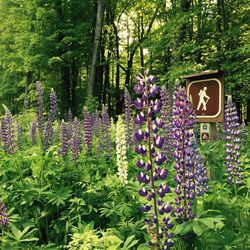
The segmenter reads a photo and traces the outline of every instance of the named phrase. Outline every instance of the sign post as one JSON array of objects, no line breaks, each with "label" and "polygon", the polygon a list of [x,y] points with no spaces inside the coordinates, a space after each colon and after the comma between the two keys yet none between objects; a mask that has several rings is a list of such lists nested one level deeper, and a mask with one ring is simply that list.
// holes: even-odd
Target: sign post
[{"label": "sign post", "polygon": [[182,76],[186,81],[187,94],[190,100],[193,104],[193,107],[197,118],[197,122],[201,122],[200,133],[200,138],[201,142],[212,141],[216,141],[216,122],[224,122],[224,76],[223,71],[216,70],[214,71],[205,71],[201,73],[197,74]]}]

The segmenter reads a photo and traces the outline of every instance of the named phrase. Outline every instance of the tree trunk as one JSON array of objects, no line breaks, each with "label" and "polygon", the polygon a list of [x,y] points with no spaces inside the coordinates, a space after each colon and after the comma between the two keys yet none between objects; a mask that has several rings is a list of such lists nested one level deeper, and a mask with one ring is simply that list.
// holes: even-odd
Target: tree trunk
[{"label": "tree trunk", "polygon": [[89,75],[88,82],[88,89],[87,91],[88,95],[92,95],[93,96],[95,88],[95,80],[96,70],[97,66],[98,56],[99,51],[101,42],[101,36],[103,23],[104,9],[104,0],[98,0],[97,13],[96,19],[95,32],[93,50],[91,62]]},{"label": "tree trunk", "polygon": [[104,67],[103,62],[105,62],[105,50],[104,46],[101,46],[99,58],[101,58],[98,60],[102,63],[98,65],[97,70],[97,84],[95,94],[96,98],[97,96],[98,98],[100,109],[102,106],[102,101],[104,89],[104,83],[103,85],[104,77]]},{"label": "tree trunk", "polygon": [[109,63],[111,54],[110,53],[109,51],[107,57],[107,58],[105,62],[105,66],[104,81],[104,88],[103,103],[106,104],[107,104],[107,97],[109,94],[107,93],[111,91],[109,85],[110,87],[110,67]]},{"label": "tree trunk", "polygon": [[125,80],[125,87],[128,87],[129,88],[131,73],[132,68],[133,64],[133,60],[136,50],[135,48],[130,54],[130,57],[127,63],[126,77]]},{"label": "tree trunk", "polygon": [[119,37],[117,28],[114,22],[114,16],[111,15],[111,22],[114,30],[115,38],[115,43],[116,59],[117,63],[116,64],[116,68],[115,85],[115,98],[116,114],[118,114],[121,112],[122,106],[121,96],[120,87],[120,61],[119,44]]}]

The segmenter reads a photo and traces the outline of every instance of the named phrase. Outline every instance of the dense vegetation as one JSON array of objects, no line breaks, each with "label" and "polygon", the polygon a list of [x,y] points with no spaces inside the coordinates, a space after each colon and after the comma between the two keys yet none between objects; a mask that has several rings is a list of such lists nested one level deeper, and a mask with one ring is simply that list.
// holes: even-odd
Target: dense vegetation
[{"label": "dense vegetation", "polygon": [[17,113],[23,109],[23,102],[28,107],[34,107],[34,81],[41,80],[44,84],[47,97],[51,87],[55,89],[60,101],[59,105],[61,117],[71,108],[73,114],[79,114],[88,92],[99,98],[99,107],[103,103],[108,105],[109,111],[112,116],[121,113],[124,87],[132,88],[135,73],[144,68],[150,68],[160,79],[168,81],[171,86],[174,80],[184,74],[211,69],[223,69],[226,73],[226,93],[234,95],[235,101],[246,104],[249,90],[249,0],[172,0],[163,1],[107,0],[90,1],[73,0],[69,1],[59,0],[33,0],[29,1],[21,0],[0,0],[0,7],[0,73],[0,102],[10,107],[12,112]]},{"label": "dense vegetation", "polygon": [[[0,101],[2,105],[0,115],[0,250],[14,249],[127,250],[165,249],[180,250],[245,250],[250,249],[250,171],[250,140],[249,127],[238,116],[239,109],[249,104],[249,61],[249,0],[154,0],[150,1],[120,0],[0,0]],[[192,105],[181,82],[174,80],[182,75],[211,69],[225,71],[225,94],[231,95],[225,106],[225,123],[216,123],[217,131],[216,141],[199,143],[199,129]]]},{"label": "dense vegetation", "polygon": [[[225,135],[219,126],[217,142],[198,145],[193,132],[194,117],[184,89],[176,85],[174,95],[174,103],[172,108],[172,98],[167,97],[166,89],[162,88],[160,101],[156,98],[159,88],[152,84],[153,91],[143,93],[151,93],[148,98],[154,98],[149,102],[142,102],[137,98],[134,103],[138,110],[143,110],[138,113],[133,107],[129,92],[126,90],[126,111],[124,119],[120,116],[116,125],[110,118],[105,107],[91,114],[85,106],[83,110],[83,122],[69,112],[67,121],[57,121],[57,98],[53,89],[50,94],[50,110],[45,114],[42,84],[37,81],[36,86],[37,111],[29,110],[14,118],[5,105],[5,114],[1,120],[0,182],[1,208],[1,249],[139,249],[169,249],[242,249],[250,249],[249,236],[249,192],[250,186],[249,177],[250,157],[248,148],[250,139],[245,126],[239,127],[236,108],[229,103],[226,107]],[[184,178],[186,184],[193,179],[191,187],[195,188],[188,196],[179,196],[183,187],[180,183],[183,174],[179,168],[182,164],[188,176]],[[158,197],[158,219],[153,222],[149,213],[154,197]],[[159,248],[158,243],[166,230],[168,248]],[[136,94],[141,93],[144,80],[139,76],[139,83],[135,88]],[[159,229],[163,224],[150,225],[161,220],[166,222],[166,229]],[[150,186],[153,182],[158,194],[152,196]],[[152,105],[153,109],[148,113],[150,106],[146,106],[144,117],[143,105]],[[148,141],[150,146],[150,157],[146,155]],[[183,141],[181,134],[185,137],[185,147],[179,148]],[[166,211],[170,219],[161,219]],[[147,175],[149,169],[154,169],[155,174]],[[157,80],[150,76],[144,82]],[[177,115],[186,112],[185,118]],[[179,207],[184,197],[184,207]],[[210,179],[207,183],[207,170]],[[183,209],[188,205],[188,210]]]}]

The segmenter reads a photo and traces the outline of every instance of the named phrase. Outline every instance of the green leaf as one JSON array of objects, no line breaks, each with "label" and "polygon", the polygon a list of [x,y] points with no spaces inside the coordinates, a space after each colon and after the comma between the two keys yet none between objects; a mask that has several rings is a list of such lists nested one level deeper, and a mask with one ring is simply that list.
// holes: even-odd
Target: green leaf
[{"label": "green leaf", "polygon": [[182,224],[176,226],[174,232],[175,234],[179,234],[184,235],[191,231],[193,226],[193,221],[189,221],[187,222],[186,222]]},{"label": "green leaf", "polygon": [[201,223],[200,224],[198,220],[195,220],[193,226],[193,230],[196,235],[201,236],[205,230],[204,231],[204,227]]},{"label": "green leaf", "polygon": [[210,217],[206,218],[201,218],[198,220],[209,228],[211,229],[215,229],[216,228],[216,224],[219,223],[220,223],[220,225],[225,224],[221,221],[226,219],[222,217]]},{"label": "green leaf", "polygon": [[140,244],[137,249],[138,250],[149,250],[150,248],[145,244],[147,243],[142,243],[144,244]]},{"label": "green leaf", "polygon": [[124,244],[122,249],[125,249],[123,250],[128,249],[129,249],[136,244],[137,244],[138,240],[133,240],[135,236],[136,235],[131,235],[133,236],[129,236],[126,240]]},{"label": "green leaf", "polygon": [[37,241],[39,240],[39,238],[33,237],[34,238],[22,239],[21,238],[20,242],[24,242]]}]

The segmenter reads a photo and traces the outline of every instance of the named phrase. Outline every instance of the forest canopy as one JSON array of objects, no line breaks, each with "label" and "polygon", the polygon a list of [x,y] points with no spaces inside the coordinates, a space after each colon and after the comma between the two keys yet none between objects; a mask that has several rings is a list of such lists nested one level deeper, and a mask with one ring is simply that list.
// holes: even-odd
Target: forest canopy
[{"label": "forest canopy", "polygon": [[88,95],[94,95],[100,108],[101,104],[107,104],[110,115],[120,114],[123,106],[123,94],[125,86],[130,90],[133,86],[136,73],[148,68],[170,89],[173,84],[174,80],[184,74],[219,69],[225,71],[226,94],[232,94],[236,102],[246,103],[248,98],[250,77],[249,58],[250,51],[249,12],[250,4],[249,0],[156,0],[149,1],[123,0],[28,0],[0,0],[0,102],[10,107],[12,112],[16,113],[35,106],[35,81],[40,80],[44,86],[45,93],[48,97],[51,87],[55,90],[60,100],[59,107],[60,114],[67,114],[69,107],[74,114],[80,114]]}]

